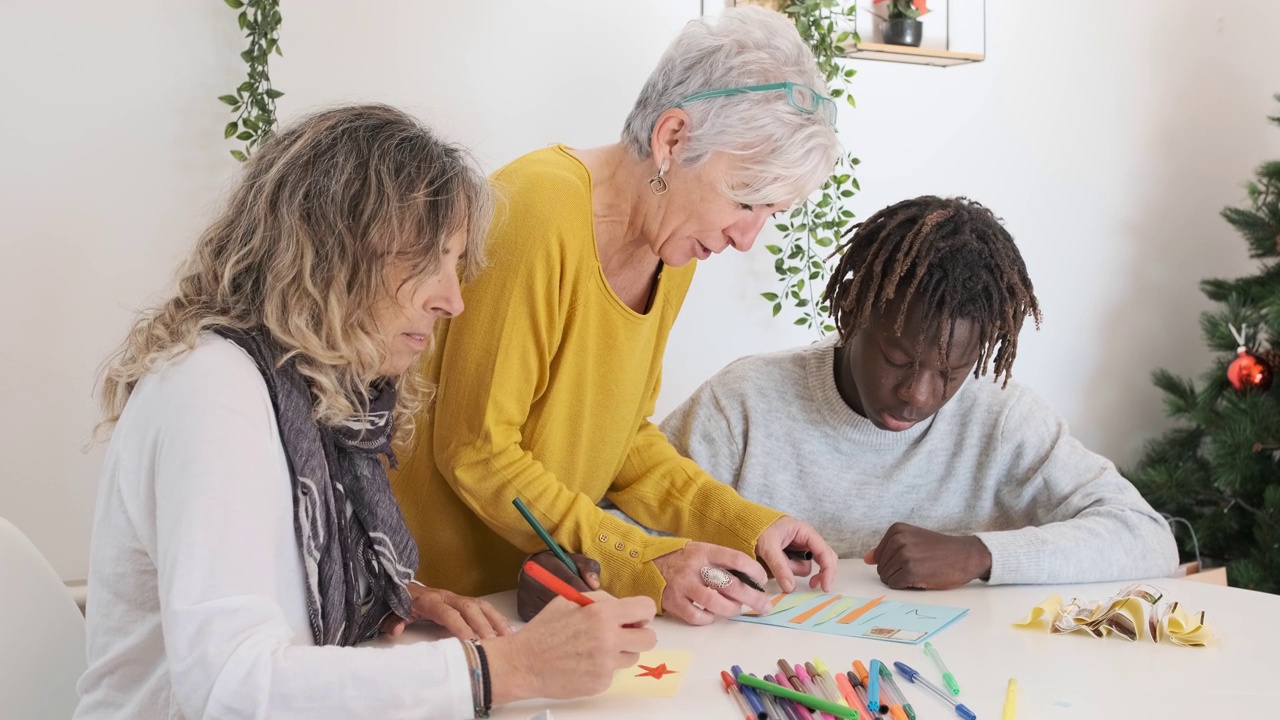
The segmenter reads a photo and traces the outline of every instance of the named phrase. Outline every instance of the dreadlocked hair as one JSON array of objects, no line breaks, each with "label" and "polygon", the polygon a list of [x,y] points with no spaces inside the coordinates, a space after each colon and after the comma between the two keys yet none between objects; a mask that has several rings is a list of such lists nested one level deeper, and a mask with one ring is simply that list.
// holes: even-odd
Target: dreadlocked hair
[{"label": "dreadlocked hair", "polygon": [[927,318],[916,344],[916,358],[922,355],[927,332],[936,325],[939,331],[938,354],[945,368],[956,320],[969,320],[978,326],[981,346],[973,377],[985,375],[994,363],[994,380],[1008,384],[1024,319],[1031,315],[1038,330],[1043,319],[1026,267],[1011,235],[989,209],[971,199],[924,196],[890,205],[849,230],[837,251],[843,253],[823,294],[843,343],[868,326],[873,311],[884,312],[891,300],[901,298],[894,331],[901,335],[910,303],[918,299]]}]

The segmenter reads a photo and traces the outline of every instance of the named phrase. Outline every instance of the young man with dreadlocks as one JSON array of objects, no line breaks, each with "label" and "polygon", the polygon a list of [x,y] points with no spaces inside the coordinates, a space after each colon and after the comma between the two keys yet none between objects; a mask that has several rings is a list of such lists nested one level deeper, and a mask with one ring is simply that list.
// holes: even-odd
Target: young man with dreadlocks
[{"label": "young man with dreadlocks", "polygon": [[1066,423],[1027,388],[1009,379],[1025,317],[1040,325],[1040,309],[1014,240],[991,211],[973,201],[927,196],[900,202],[872,216],[848,238],[826,293],[839,335],[811,346],[738,360],[716,375],[664,421],[663,428],[677,449],[748,499],[810,522],[842,557],[863,556],[890,588],[946,589],[980,579],[995,583],[1068,583],[1166,576],[1175,569],[1178,554],[1167,524],[1108,460],[1093,453],[1069,435]]}]

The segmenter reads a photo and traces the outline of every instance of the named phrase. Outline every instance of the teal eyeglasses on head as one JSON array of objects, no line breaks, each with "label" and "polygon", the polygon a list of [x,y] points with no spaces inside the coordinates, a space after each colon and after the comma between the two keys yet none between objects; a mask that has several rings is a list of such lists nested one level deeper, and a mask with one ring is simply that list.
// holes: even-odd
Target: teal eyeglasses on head
[{"label": "teal eyeglasses on head", "polygon": [[823,95],[808,86],[793,82],[782,82],[748,86],[703,92],[692,95],[676,103],[674,107],[680,108],[689,103],[716,97],[736,95],[755,92],[785,91],[789,104],[801,112],[808,114],[817,114],[829,124],[834,125],[836,121],[837,108],[833,99]]}]

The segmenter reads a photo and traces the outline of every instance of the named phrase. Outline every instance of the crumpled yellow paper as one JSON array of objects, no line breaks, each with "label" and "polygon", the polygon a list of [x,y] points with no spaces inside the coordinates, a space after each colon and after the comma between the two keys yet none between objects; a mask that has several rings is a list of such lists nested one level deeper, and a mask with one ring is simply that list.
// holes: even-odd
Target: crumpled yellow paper
[{"label": "crumpled yellow paper", "polygon": [[1168,641],[1180,646],[1203,647],[1213,636],[1211,626],[1205,621],[1205,612],[1189,613],[1177,602],[1163,601],[1164,591],[1147,584],[1132,585],[1106,601],[1088,602],[1075,598],[1065,605],[1060,595],[1052,595],[1036,606],[1022,619],[1013,624],[1019,627],[1047,627],[1052,634],[1059,634],[1080,631],[1099,638],[1114,633],[1132,641],[1149,639],[1153,642]]}]

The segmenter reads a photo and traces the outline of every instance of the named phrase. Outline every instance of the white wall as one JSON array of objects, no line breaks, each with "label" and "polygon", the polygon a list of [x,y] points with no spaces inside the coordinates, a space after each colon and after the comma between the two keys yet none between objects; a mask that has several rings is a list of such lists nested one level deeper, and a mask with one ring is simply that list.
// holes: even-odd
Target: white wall
[{"label": "white wall", "polygon": [[[841,134],[863,159],[856,210],[863,216],[890,202],[924,192],[968,194],[1003,214],[1022,247],[1047,315],[1044,332],[1025,336],[1016,370],[1065,414],[1088,444],[1125,462],[1161,427],[1160,400],[1146,378],[1156,365],[1198,374],[1207,356],[1198,339],[1197,313],[1206,306],[1195,285],[1203,277],[1249,270],[1241,244],[1215,213],[1241,197],[1240,184],[1259,161],[1280,156],[1280,134],[1264,123],[1280,84],[1280,2],[1225,0],[1212,4],[1152,0],[1039,3],[988,0],[988,62],[948,70],[861,62],[855,90],[860,110],[841,114]],[[5,8],[0,81],[0,308],[0,512],[33,537],[65,579],[84,577],[100,447],[84,455],[78,449],[96,418],[91,393],[95,370],[126,329],[131,310],[160,292],[236,169],[219,130],[228,118],[215,97],[238,84],[241,71],[233,12],[219,2],[183,3],[153,0],[122,4],[69,0],[61,3],[11,3]],[[380,100],[412,108],[449,135],[472,146],[489,168],[552,141],[587,146],[613,140],[631,101],[668,40],[699,11],[700,0],[494,0],[362,3],[310,0],[286,5],[282,37],[286,57],[272,61],[284,120],[313,105],[343,100]],[[715,370],[739,355],[807,342],[811,337],[769,314],[758,292],[772,288],[771,259],[762,252],[704,264],[670,342],[662,414]]]}]

